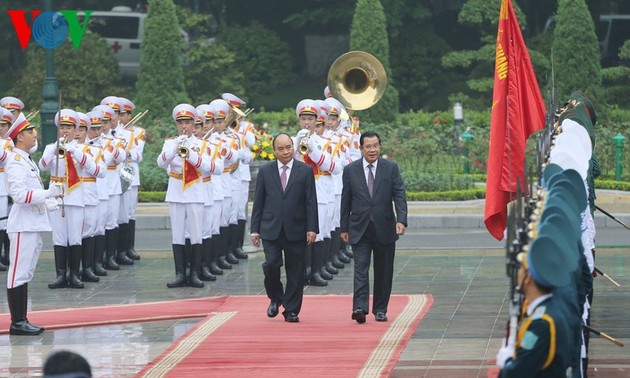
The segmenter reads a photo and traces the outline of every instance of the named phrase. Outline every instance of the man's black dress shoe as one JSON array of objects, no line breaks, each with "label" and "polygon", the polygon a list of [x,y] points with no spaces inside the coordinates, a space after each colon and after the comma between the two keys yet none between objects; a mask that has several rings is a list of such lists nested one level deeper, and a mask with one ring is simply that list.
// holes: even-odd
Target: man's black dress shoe
[{"label": "man's black dress shoe", "polygon": [[285,321],[288,322],[292,322],[296,323],[299,322],[299,318],[297,314],[292,312],[285,314]]},{"label": "man's black dress shoe", "polygon": [[366,322],[366,317],[364,311],[361,309],[357,309],[353,311],[352,316],[352,320],[354,320],[358,323],[361,324]]},{"label": "man's black dress shoe", "polygon": [[44,330],[44,328],[32,324],[26,319],[16,322],[12,322],[10,326],[10,335],[37,335],[41,334]]},{"label": "man's black dress shoe", "polygon": [[388,320],[386,314],[383,312],[377,312],[375,315],[375,320],[379,322],[386,322]]},{"label": "man's black dress shoe", "polygon": [[278,315],[279,309],[279,304],[276,302],[271,302],[267,310],[267,316],[271,318],[275,317]]}]

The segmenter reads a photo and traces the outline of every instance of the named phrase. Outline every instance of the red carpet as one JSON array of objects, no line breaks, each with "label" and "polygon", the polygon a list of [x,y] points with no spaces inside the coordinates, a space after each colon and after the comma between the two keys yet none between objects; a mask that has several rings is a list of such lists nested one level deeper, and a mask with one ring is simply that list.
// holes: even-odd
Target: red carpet
[{"label": "red carpet", "polygon": [[[395,295],[391,297],[388,313],[389,322],[375,322],[371,314],[365,324],[358,324],[350,319],[352,303],[351,296],[305,296],[299,323],[286,323],[281,314],[270,320],[266,315],[268,299],[262,296],[215,297],[123,305],[29,312],[29,320],[49,330],[74,327],[81,327],[187,318],[204,318],[139,373],[139,377],[295,377],[371,377],[388,376],[410,338],[433,302],[432,295]],[[0,314],[1,334],[8,334],[9,314]]]},{"label": "red carpet", "polygon": [[[204,298],[122,305],[114,305],[95,307],[75,308],[41,311],[29,311],[28,316],[29,321],[48,330],[77,327],[95,326],[175,319],[206,317],[226,302],[227,297]],[[10,322],[10,313],[0,314],[0,334],[8,334]]]},{"label": "red carpet", "polygon": [[202,321],[187,333],[139,373],[139,377],[198,377],[202,376],[223,377],[374,377],[387,376],[394,366],[405,346],[433,302],[432,296],[415,295],[411,296],[392,296],[388,313],[389,322],[375,322],[373,316],[369,316],[367,323],[360,325],[350,319],[352,300],[350,296],[305,296],[299,323],[285,323],[281,314],[272,320],[266,317],[267,298],[259,296],[253,297],[229,297],[216,313]]}]

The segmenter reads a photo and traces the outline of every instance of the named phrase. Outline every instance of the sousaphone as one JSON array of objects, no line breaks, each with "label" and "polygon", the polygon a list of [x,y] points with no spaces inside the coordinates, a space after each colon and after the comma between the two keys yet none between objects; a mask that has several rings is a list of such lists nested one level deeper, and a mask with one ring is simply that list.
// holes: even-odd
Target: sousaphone
[{"label": "sousaphone", "polygon": [[384,68],[380,61],[372,55],[363,51],[352,51],[342,55],[335,60],[329,69],[327,81],[330,90],[334,98],[338,100],[350,111],[355,111],[367,109],[377,103],[383,95],[387,85],[387,76]]}]

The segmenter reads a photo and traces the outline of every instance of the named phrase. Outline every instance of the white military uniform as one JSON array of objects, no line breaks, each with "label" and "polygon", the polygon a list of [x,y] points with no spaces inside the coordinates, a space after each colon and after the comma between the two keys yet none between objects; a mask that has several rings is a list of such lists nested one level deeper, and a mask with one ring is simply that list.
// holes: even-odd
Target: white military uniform
[{"label": "white military uniform", "polygon": [[47,210],[45,205],[47,194],[40,177],[40,173],[36,163],[32,161],[28,153],[19,149],[14,149],[12,158],[6,165],[5,169],[7,180],[8,193],[13,199],[14,203],[9,215],[7,232],[11,241],[10,258],[11,263],[7,277],[7,289],[15,288],[31,281],[35,270],[42,246],[42,232],[52,231]]},{"label": "white military uniform", "polygon": [[[11,140],[7,139],[0,139],[0,217],[6,217],[8,214],[8,193],[6,183],[6,179],[5,168],[7,163],[12,156],[12,152],[13,144]],[[7,230],[7,220],[5,219],[0,221],[0,230]],[[0,243],[4,242],[0,239]]]}]

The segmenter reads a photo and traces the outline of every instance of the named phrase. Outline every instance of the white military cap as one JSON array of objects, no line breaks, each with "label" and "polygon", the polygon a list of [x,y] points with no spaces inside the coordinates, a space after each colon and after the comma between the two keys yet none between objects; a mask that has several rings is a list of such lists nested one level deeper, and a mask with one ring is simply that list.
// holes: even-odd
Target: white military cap
[{"label": "white military cap", "polygon": [[332,94],[329,88],[329,86],[326,86],[324,89],[324,96],[327,100],[327,98],[332,98]]},{"label": "white military cap", "polygon": [[79,115],[74,110],[70,109],[62,109],[56,113],[55,118],[55,124],[58,128],[61,125],[69,125],[78,128],[80,123]]},{"label": "white military cap", "polygon": [[115,113],[113,108],[112,108],[108,105],[98,105],[92,109],[93,113],[95,111],[100,111],[102,114],[102,119],[105,120],[111,120],[111,119],[114,114]]},{"label": "white military cap", "polygon": [[123,97],[119,97],[119,103],[122,105],[121,112],[131,113],[135,108],[135,104],[131,101],[128,99]]},{"label": "white military cap", "polygon": [[227,101],[229,104],[239,108],[245,105],[247,103],[235,95],[230,93],[223,93],[221,96],[223,100]]},{"label": "white military cap", "polygon": [[329,116],[334,115],[339,117],[345,109],[345,107],[336,99],[332,97],[329,97],[324,100],[326,104],[327,104],[329,109],[328,114]]},{"label": "white military cap", "polygon": [[0,106],[7,109],[13,110],[17,110],[21,111],[24,107],[24,103],[19,99],[15,97],[9,96],[1,98],[0,101]]},{"label": "white military cap", "polygon": [[229,106],[228,102],[222,99],[216,99],[212,101],[211,101],[209,105],[210,105],[213,112],[215,116],[215,119],[225,119],[230,110],[230,106]]},{"label": "white military cap", "polygon": [[81,112],[77,112],[77,114],[79,117],[79,127],[83,127],[90,128],[91,126],[91,120],[87,115],[87,114]]},{"label": "white military cap", "polygon": [[317,104],[314,100],[310,99],[304,99],[299,102],[296,107],[296,114],[298,117],[303,114],[312,115],[316,116],[317,118],[318,112],[318,108]]},{"label": "white military cap", "polygon": [[100,104],[103,105],[107,105],[111,107],[114,111],[122,111],[123,107],[123,105],[119,97],[115,96],[107,96],[102,100]]},{"label": "white military cap", "polygon": [[13,123],[12,125],[4,136],[5,139],[12,139],[16,138],[19,133],[25,130],[30,129],[35,127],[35,125],[30,124],[23,113],[20,113]]},{"label": "white military cap", "polygon": [[190,119],[195,120],[197,114],[196,110],[192,105],[183,103],[184,104],[179,104],[175,106],[172,112],[172,118],[176,121],[182,119]]},{"label": "white military cap", "polygon": [[196,107],[196,109],[197,113],[201,114],[205,117],[205,121],[215,119],[215,115],[213,111],[212,112],[212,107],[208,104],[202,104]]},{"label": "white military cap", "polygon": [[88,127],[99,127],[102,125],[103,121],[103,112],[100,110],[96,109],[86,114],[88,116],[90,120],[90,126]]},{"label": "white military cap", "polygon": [[15,121],[15,117],[11,111],[5,108],[0,108],[0,123],[8,123],[10,126]]}]

